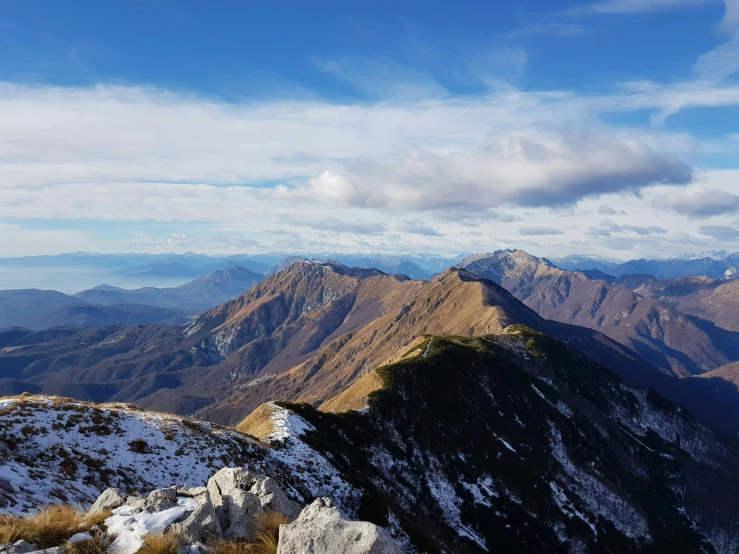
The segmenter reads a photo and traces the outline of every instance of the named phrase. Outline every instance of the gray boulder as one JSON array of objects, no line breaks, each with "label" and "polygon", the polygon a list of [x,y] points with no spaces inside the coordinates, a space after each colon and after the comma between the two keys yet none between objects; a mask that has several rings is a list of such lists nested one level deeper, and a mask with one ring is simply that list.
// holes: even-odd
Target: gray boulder
[{"label": "gray boulder", "polygon": [[218,471],[208,482],[207,488],[224,536],[232,538],[250,537],[256,529],[256,520],[264,511],[259,497],[249,492],[255,481],[255,476],[245,469],[241,468],[225,468]]},{"label": "gray boulder", "polygon": [[129,496],[126,500],[124,505],[129,506],[135,511],[139,511],[143,510],[146,504],[147,499],[137,496]]},{"label": "gray boulder", "polygon": [[273,478],[260,476],[255,478],[255,482],[250,489],[251,493],[257,496],[264,511],[275,511],[283,514],[291,521],[298,517],[302,508],[298,503],[288,499],[284,492],[279,486]]},{"label": "gray boulder", "polygon": [[351,521],[327,498],[319,498],[304,509],[293,523],[280,526],[277,554],[402,554],[401,550],[386,530],[371,523]]},{"label": "gray boulder", "polygon": [[186,541],[190,543],[199,543],[213,538],[222,536],[222,530],[220,522],[210,497],[210,495],[207,491],[202,495],[203,501],[199,505],[184,521],[174,524],[170,527],[171,531],[180,536]]},{"label": "gray boulder", "polygon": [[151,513],[162,511],[177,506],[177,493],[174,488],[164,488],[151,491],[146,499],[144,506],[145,510]]},{"label": "gray boulder", "polygon": [[39,549],[35,545],[27,542],[23,540],[16,541],[18,542],[0,545],[0,554],[25,554],[31,552],[37,551]]},{"label": "gray boulder", "polygon": [[100,513],[118,508],[126,503],[127,495],[121,490],[117,488],[108,488],[100,495],[91,507],[89,511],[90,514]]},{"label": "gray boulder", "polygon": [[147,495],[147,500],[152,501],[163,499],[170,500],[176,502],[177,498],[177,491],[173,488],[164,488],[162,489],[158,489],[150,492],[148,496]]}]

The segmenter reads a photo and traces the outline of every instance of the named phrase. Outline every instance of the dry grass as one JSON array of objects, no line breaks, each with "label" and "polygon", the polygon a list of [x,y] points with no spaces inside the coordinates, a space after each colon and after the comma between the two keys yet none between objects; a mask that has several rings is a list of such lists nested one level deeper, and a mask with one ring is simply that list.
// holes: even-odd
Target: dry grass
[{"label": "dry grass", "polygon": [[279,512],[268,512],[259,517],[257,531],[252,539],[247,541],[242,540],[224,539],[217,541],[214,546],[214,550],[213,554],[276,554],[277,550],[279,535],[279,529],[280,525],[289,523],[288,518]]},{"label": "dry grass", "polygon": [[219,539],[213,546],[213,554],[254,554],[253,546],[251,543],[244,540],[228,539]]},{"label": "dry grass", "polygon": [[108,550],[108,544],[101,535],[97,535],[90,540],[79,541],[74,543],[67,543],[65,546],[67,554],[107,554]]},{"label": "dry grass", "polygon": [[276,411],[275,405],[265,403],[259,406],[235,427],[236,430],[242,433],[248,434],[261,440],[263,440],[270,436],[274,431],[274,426],[270,416]]},{"label": "dry grass", "polygon": [[258,530],[252,542],[254,547],[253,554],[276,554],[277,550],[279,535],[279,529],[280,525],[289,523],[288,518],[281,513],[272,511],[265,513],[259,518],[258,525]]},{"label": "dry grass", "polygon": [[0,515],[0,544],[15,542],[19,540],[24,540],[41,548],[47,548],[60,545],[76,533],[88,531],[91,527],[101,524],[111,513],[106,512],[90,516],[67,505],[52,505],[32,516],[23,518],[9,515]]},{"label": "dry grass", "polygon": [[348,388],[319,406],[319,410],[323,412],[342,413],[354,410],[359,410],[367,406],[369,394],[383,387],[383,381],[374,370],[356,381]]},{"label": "dry grass", "polygon": [[181,541],[180,537],[172,533],[167,533],[163,534],[151,534],[143,537],[144,546],[139,550],[139,554],[177,554]]}]

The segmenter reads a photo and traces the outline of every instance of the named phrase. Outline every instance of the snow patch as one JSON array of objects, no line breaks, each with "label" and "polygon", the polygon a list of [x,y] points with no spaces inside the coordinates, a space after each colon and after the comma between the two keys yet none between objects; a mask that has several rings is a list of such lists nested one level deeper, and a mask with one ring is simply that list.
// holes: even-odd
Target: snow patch
[{"label": "snow patch", "polygon": [[186,519],[188,513],[197,508],[197,502],[189,498],[180,498],[178,502],[178,506],[154,513],[142,512],[133,514],[133,508],[129,506],[122,506],[113,510],[113,515],[105,520],[107,531],[110,535],[115,537],[109,548],[109,554],[135,554],[144,544],[143,537],[148,534],[162,534],[170,524]]}]

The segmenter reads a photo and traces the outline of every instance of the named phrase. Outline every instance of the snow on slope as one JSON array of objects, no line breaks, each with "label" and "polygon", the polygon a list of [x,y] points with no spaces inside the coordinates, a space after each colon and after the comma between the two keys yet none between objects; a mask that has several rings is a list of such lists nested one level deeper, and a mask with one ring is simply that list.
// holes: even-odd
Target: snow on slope
[{"label": "snow on slope", "polygon": [[[269,466],[286,468],[303,490],[303,495],[294,490],[289,492],[299,495],[299,500],[305,503],[308,497],[313,497],[329,496],[335,504],[351,518],[357,518],[362,492],[348,483],[331,461],[304,442],[301,437],[307,432],[314,431],[314,427],[301,416],[270,402],[272,410],[270,417],[274,431],[267,439],[272,447],[263,463]],[[416,553],[407,534],[403,531],[394,513],[388,512],[388,530],[403,552]]]},{"label": "snow on slope", "polygon": [[142,411],[133,405],[115,404],[92,406],[82,402],[50,397],[21,397],[0,400],[0,511],[19,514],[53,502],[67,502],[85,506],[94,501],[101,491],[110,485],[141,492],[180,483],[189,486],[202,486],[212,474],[223,467],[243,465],[251,461],[258,462],[265,450],[237,432],[208,423],[190,421],[174,416]]},{"label": "snow on slope", "polygon": [[[314,430],[313,426],[298,415],[275,404],[270,404],[273,410],[270,416],[274,431],[267,439],[275,449],[269,451],[268,458],[274,460],[275,464],[283,464],[290,468],[291,472],[303,485],[311,497],[329,496],[337,506],[351,516],[356,516],[361,493],[349,484],[345,480],[332,464],[322,455],[299,439],[305,432]],[[300,498],[304,502],[308,499]]]}]

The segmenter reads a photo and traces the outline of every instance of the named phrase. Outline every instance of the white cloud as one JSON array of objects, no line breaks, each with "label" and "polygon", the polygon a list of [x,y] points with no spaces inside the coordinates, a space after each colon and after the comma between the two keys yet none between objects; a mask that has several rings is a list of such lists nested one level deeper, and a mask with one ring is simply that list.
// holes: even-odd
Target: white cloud
[{"label": "white cloud", "polygon": [[558,235],[565,234],[562,230],[552,227],[534,226],[523,226],[519,228],[519,234],[523,236],[537,236]]},{"label": "white cloud", "polygon": [[[669,243],[676,232],[698,233],[693,224],[688,231],[675,218],[652,223],[651,187],[653,183],[689,181],[691,169],[682,161],[709,147],[685,135],[654,129],[616,129],[602,122],[601,114],[688,104],[670,102],[680,91],[677,86],[640,85],[603,96],[581,96],[566,92],[527,92],[497,88],[483,96],[343,105],[314,100],[226,103],[150,89],[102,86],[85,89],[7,85],[0,86],[0,217],[5,220],[48,219],[183,223],[184,238],[170,236],[171,229],[110,247],[214,251],[298,249],[348,251],[431,250],[448,253],[518,245],[543,254],[571,250],[589,227],[599,228],[598,207],[605,203],[619,208],[618,224],[665,228],[668,233],[648,236],[633,247],[670,253],[685,245]],[[48,248],[99,249],[106,243],[99,236],[68,234],[70,241],[47,241]],[[518,221],[561,230],[563,234],[540,237],[517,235]],[[706,87],[687,100],[707,102],[725,89]],[[725,189],[737,180],[724,176],[720,184],[700,182],[700,186]],[[190,233],[190,223],[209,224],[213,231]],[[575,204],[577,211],[554,212],[548,206]],[[667,194],[681,188],[657,186],[654,193]],[[415,211],[407,220],[397,216]],[[305,226],[315,221],[322,229]]]},{"label": "white cloud", "polygon": [[678,9],[685,9],[707,3],[714,0],[598,0],[585,3],[577,6],[569,11],[580,13],[589,13],[619,15],[656,12],[670,11]]},{"label": "white cloud", "polygon": [[721,30],[729,36],[729,40],[723,43],[711,51],[701,56],[693,66],[694,71],[701,80],[718,81],[726,78],[739,71],[739,0],[724,0],[725,8],[725,13],[720,26]]},{"label": "white cloud", "polygon": [[739,212],[739,195],[723,190],[716,190],[704,189],[692,191],[674,191],[668,194],[661,194],[654,197],[653,204],[657,209],[671,210],[677,213],[693,217],[704,217]]},{"label": "white cloud", "polygon": [[279,188],[278,193],[283,198],[297,198],[341,206],[356,206],[397,210],[440,211],[456,208],[468,213],[508,204],[523,206],[547,206],[570,205],[585,197],[641,188],[656,183],[684,184],[692,179],[691,168],[676,158],[660,154],[634,139],[613,137],[602,132],[564,133],[530,131],[513,133],[470,150],[440,154],[423,151],[412,152],[401,158],[384,162],[369,160],[357,160],[335,173],[326,171],[303,186]]},{"label": "white cloud", "polygon": [[739,229],[726,225],[704,225],[699,228],[700,233],[704,235],[710,236],[720,241],[731,242],[735,242],[739,240]]}]

